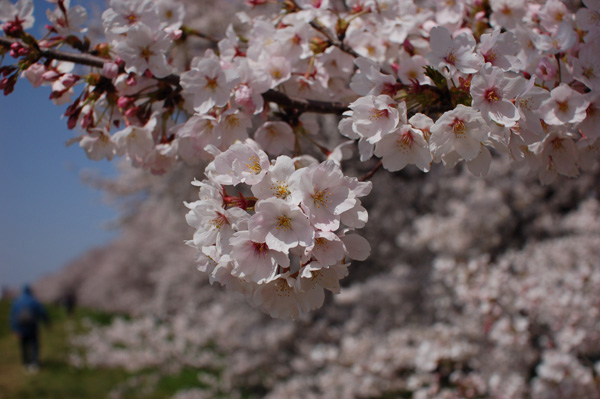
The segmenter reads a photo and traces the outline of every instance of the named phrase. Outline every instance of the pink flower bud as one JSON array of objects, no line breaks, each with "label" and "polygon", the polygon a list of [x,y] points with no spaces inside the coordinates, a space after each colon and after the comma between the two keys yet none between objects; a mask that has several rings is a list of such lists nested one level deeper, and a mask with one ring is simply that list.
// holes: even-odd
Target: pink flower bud
[{"label": "pink flower bud", "polygon": [[14,19],[16,20],[10,21],[5,23],[2,27],[6,35],[16,37],[20,35],[23,31],[22,21],[17,18]]},{"label": "pink flower bud", "polygon": [[252,90],[246,85],[239,85],[235,91],[235,102],[239,105],[249,108],[254,108],[254,104],[252,98]]},{"label": "pink flower bud", "polygon": [[546,81],[553,80],[556,76],[558,71],[555,61],[545,56],[539,63],[536,69],[536,73],[542,80]]},{"label": "pink flower bud", "polygon": [[118,98],[117,103],[118,107],[124,109],[128,107],[133,102],[133,98],[125,96],[122,96]]},{"label": "pink flower bud", "polygon": [[177,29],[169,32],[168,33],[170,39],[174,41],[180,39],[183,33],[181,29]]},{"label": "pink flower bud", "polygon": [[475,15],[475,19],[478,21],[482,21],[484,20],[486,16],[485,11],[482,10],[482,11],[477,12]]},{"label": "pink flower bud", "polygon": [[403,43],[403,47],[406,52],[412,56],[415,54],[415,50],[413,45],[412,45],[408,39],[406,39]]},{"label": "pink flower bud", "polygon": [[79,115],[80,111],[81,113],[81,108],[79,108],[80,99],[78,98],[77,98],[74,103],[69,106],[65,112],[64,116],[70,117],[71,116],[75,114]]},{"label": "pink flower bud", "polygon": [[126,84],[129,86],[135,86],[137,83],[137,79],[135,75],[136,74],[131,74],[127,77],[126,82]]},{"label": "pink flower bud", "polygon": [[118,72],[119,70],[118,66],[116,62],[107,62],[103,64],[102,74],[107,78],[112,79],[118,76]]},{"label": "pink flower bud", "polygon": [[139,107],[131,107],[125,112],[125,116],[130,117],[135,117],[139,111]]},{"label": "pink flower bud", "polygon": [[54,99],[59,98],[64,94],[66,90],[56,90],[52,91],[49,97],[49,99]]},{"label": "pink flower bud", "polygon": [[48,70],[42,74],[42,79],[46,81],[52,81],[56,80],[59,76],[59,75],[56,71],[52,70]]},{"label": "pink flower bud", "polygon": [[71,87],[72,86],[79,80],[79,76],[68,73],[64,74],[61,78],[61,83],[67,88]]},{"label": "pink flower bud", "polygon": [[5,67],[0,67],[0,75],[5,76],[7,76],[13,73],[16,69],[16,67],[12,66],[3,66]]},{"label": "pink flower bud", "polygon": [[68,117],[67,125],[68,129],[72,129],[76,126],[79,115],[79,113],[75,114],[74,114]]},{"label": "pink flower bud", "polygon": [[[3,93],[5,96],[13,92],[15,86],[16,80],[17,75],[15,74],[8,78],[4,78],[2,81],[3,89]],[[6,80],[6,83],[3,82]]]},{"label": "pink flower bud", "polygon": [[89,112],[84,115],[81,121],[81,126],[84,130],[85,129],[92,125],[93,121],[93,110],[92,108]]},{"label": "pink flower bud", "polygon": [[42,76],[46,70],[42,64],[35,63],[28,68],[22,72],[21,76],[26,78],[34,87],[39,87],[43,82],[43,78]]}]

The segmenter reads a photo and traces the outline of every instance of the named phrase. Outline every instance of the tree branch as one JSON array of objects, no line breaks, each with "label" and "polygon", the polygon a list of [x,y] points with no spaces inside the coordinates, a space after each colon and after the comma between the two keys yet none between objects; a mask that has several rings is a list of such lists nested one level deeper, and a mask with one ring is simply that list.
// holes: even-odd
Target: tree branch
[{"label": "tree branch", "polygon": [[[66,61],[88,66],[102,68],[104,63],[112,61],[111,60],[91,55],[92,54],[80,54],[48,49],[40,49],[39,51],[40,57],[62,61]],[[28,47],[28,45],[19,40],[0,36],[0,45],[9,48],[12,44],[16,43],[24,47]]]},{"label": "tree branch", "polygon": [[271,89],[262,94],[265,101],[272,102],[284,107],[296,109],[299,113],[308,112],[327,114],[335,114],[340,115],[349,109],[347,105],[337,102],[330,102],[289,97],[284,93]]},{"label": "tree branch", "polygon": [[359,58],[360,56],[357,52],[340,40],[337,40],[331,32],[317,20],[314,20],[310,22],[311,27],[325,35],[330,44],[337,47],[341,50],[347,53],[356,58]]},{"label": "tree branch", "polygon": [[[347,105],[337,102],[330,102],[296,98],[292,98],[281,92],[270,89],[262,95],[266,102],[272,102],[286,108],[292,108],[296,110],[300,113],[311,112],[326,114],[336,114],[340,115],[348,109]],[[111,62],[111,60],[87,54],[80,54],[50,49],[39,49],[39,56],[48,59],[72,62],[78,64],[99,68],[102,68],[106,62]],[[0,36],[0,46],[8,48],[15,42],[25,47],[29,47],[20,40]],[[179,86],[180,78],[178,75],[173,74],[157,80],[163,81],[175,86]]]}]

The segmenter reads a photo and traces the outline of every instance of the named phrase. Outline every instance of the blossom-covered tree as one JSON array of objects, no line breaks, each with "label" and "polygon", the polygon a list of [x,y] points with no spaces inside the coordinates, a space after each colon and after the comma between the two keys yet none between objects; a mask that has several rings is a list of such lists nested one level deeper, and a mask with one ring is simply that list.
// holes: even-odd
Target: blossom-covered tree
[{"label": "blossom-covered tree", "polygon": [[[65,0],[51,0],[46,36],[37,39],[25,31],[34,24],[32,0],[0,0],[0,18],[5,35],[0,37],[2,60],[0,87],[6,96],[13,91],[20,75],[36,86],[51,85],[54,104],[70,104],[65,113],[68,128],[82,130],[74,139],[92,160],[126,158],[133,166],[161,176],[182,164],[204,167],[204,179],[194,181],[200,198],[187,204],[186,222],[196,230],[186,243],[197,251],[198,268],[227,289],[242,293],[250,303],[276,318],[297,318],[323,305],[324,290],[339,292],[339,280],[347,275],[351,260],[365,260],[371,250],[367,241],[353,231],[366,225],[369,216],[361,201],[373,189],[368,179],[381,167],[393,173],[412,164],[425,173],[439,163],[451,168],[463,161],[475,176],[485,176],[495,155],[508,158],[514,167],[527,168],[545,185],[562,176],[575,177],[593,166],[598,149],[597,103],[598,3],[590,0],[578,5],[560,2],[466,1],[443,2],[402,0],[311,0],[249,1],[245,12],[236,13],[222,39],[194,28],[186,17],[186,1],[111,0],[102,15],[103,37],[85,37],[86,10]],[[367,162],[373,157],[381,158],[371,172],[359,178],[343,175],[342,166],[352,160]],[[340,139],[329,140],[335,132],[319,131],[318,114],[335,116]]]}]

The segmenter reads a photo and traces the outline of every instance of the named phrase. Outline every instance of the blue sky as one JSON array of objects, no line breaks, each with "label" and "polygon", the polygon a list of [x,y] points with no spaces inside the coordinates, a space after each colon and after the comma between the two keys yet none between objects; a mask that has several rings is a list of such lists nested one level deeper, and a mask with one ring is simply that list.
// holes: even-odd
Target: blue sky
[{"label": "blue sky", "polygon": [[[104,176],[115,176],[114,165],[106,161],[96,162],[89,160],[77,144],[67,148],[65,142],[80,132],[68,130],[61,116],[67,106],[57,107],[48,99],[51,90],[47,87],[34,88],[25,80],[19,80],[14,92],[6,97],[0,94],[0,285],[18,285],[33,281],[42,275],[56,270],[91,247],[103,244],[117,236],[118,232],[105,230],[104,225],[118,215],[114,209],[103,203],[103,193],[81,183],[80,173],[85,170],[96,170]],[[36,25],[46,24],[45,9],[52,4],[36,0]],[[4,65],[13,61],[7,57]]]}]

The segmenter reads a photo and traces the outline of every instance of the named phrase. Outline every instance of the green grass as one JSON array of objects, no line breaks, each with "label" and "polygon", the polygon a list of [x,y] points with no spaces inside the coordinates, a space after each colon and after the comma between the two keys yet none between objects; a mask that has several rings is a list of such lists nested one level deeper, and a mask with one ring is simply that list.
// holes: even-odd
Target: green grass
[{"label": "green grass", "polygon": [[91,319],[95,324],[108,325],[116,315],[108,313],[78,308],[73,316],[68,316],[63,308],[55,306],[47,306],[52,322],[50,328],[41,327],[41,351],[40,356],[41,370],[35,374],[30,374],[25,371],[20,363],[20,356],[17,337],[10,331],[8,321],[10,302],[2,300],[0,304],[0,399],[95,399],[106,398],[111,391],[118,387],[124,398],[164,399],[171,396],[180,389],[204,387],[198,379],[198,373],[206,371],[185,368],[175,375],[160,375],[157,370],[147,370],[137,373],[131,373],[122,369],[92,368],[76,368],[68,364],[68,355],[73,350],[69,346],[69,338],[74,334],[84,332],[84,319]]}]

